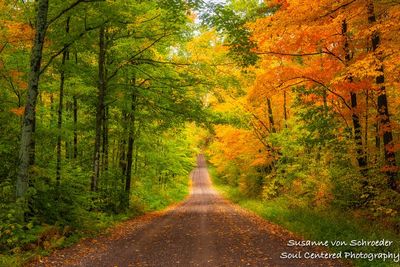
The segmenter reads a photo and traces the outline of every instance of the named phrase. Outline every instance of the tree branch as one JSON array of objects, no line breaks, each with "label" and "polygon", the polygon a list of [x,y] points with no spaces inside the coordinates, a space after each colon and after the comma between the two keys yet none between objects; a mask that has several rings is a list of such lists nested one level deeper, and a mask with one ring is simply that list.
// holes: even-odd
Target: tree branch
[{"label": "tree branch", "polygon": [[333,9],[327,13],[319,17],[322,18],[323,18],[332,14],[339,10],[348,6],[358,0],[353,0],[347,3],[345,3],[341,5],[336,8]]},{"label": "tree branch", "polygon": [[116,76],[119,71],[120,70],[124,67],[130,63],[135,60],[135,58],[143,53],[152,47],[157,43],[163,39],[165,37],[170,36],[166,34],[163,34],[163,35],[156,39],[150,44],[144,48],[140,50],[139,51],[124,62],[119,65],[111,74],[108,78],[107,76],[107,81],[109,81]]},{"label": "tree branch", "polygon": [[0,49],[0,55],[2,53],[8,44],[8,42],[5,42]]},{"label": "tree branch", "polygon": [[161,61],[150,59],[138,59],[138,61],[139,61],[150,64],[162,64],[167,65],[184,66],[191,66],[194,64],[190,63],[182,63],[170,61]]},{"label": "tree branch", "polygon": [[[305,76],[297,76],[299,77],[294,77],[286,81],[286,82],[292,80],[299,79],[303,79],[306,81],[310,81],[315,83],[321,86],[334,95],[340,98],[343,102],[346,107],[350,110],[352,110],[352,108],[350,106],[344,98],[344,97],[330,89],[329,87],[322,82],[319,81],[313,78]],[[283,85],[285,82],[281,84]]]},{"label": "tree branch", "polygon": [[40,71],[40,75],[42,75],[45,70],[49,67],[53,60],[61,54],[66,50],[78,40],[84,35],[88,32],[98,28],[102,26],[101,25],[97,25],[97,26],[86,28],[85,27],[85,31],[80,33],[79,35],[70,42],[64,45],[63,48],[56,53],[50,57],[49,61],[44,65]]},{"label": "tree branch", "polygon": [[270,55],[275,55],[288,56],[297,57],[308,56],[312,56],[324,54],[330,55],[334,57],[340,61],[343,62],[343,59],[342,59],[331,51],[327,49],[325,52],[325,50],[320,52],[302,53],[287,53],[274,51],[260,52],[256,52],[256,54],[261,55],[269,54]]},{"label": "tree branch", "polygon": [[258,130],[256,126],[251,120],[250,122],[251,126],[253,129],[255,135],[258,140],[264,145],[267,150],[269,150],[272,148],[262,139],[266,137],[264,136],[263,136],[259,129]]},{"label": "tree branch", "polygon": [[58,19],[63,15],[80,4],[81,3],[99,2],[103,2],[106,0],[77,0],[68,7],[61,11],[54,17],[48,20],[47,25],[47,27],[57,20]]}]

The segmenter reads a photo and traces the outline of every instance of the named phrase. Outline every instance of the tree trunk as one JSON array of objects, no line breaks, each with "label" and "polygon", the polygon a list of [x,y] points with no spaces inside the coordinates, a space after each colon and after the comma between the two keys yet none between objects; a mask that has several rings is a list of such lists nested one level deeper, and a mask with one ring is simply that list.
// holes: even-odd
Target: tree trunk
[{"label": "tree trunk", "polygon": [[[73,98],[73,158],[76,159],[77,159],[78,151],[78,133],[77,129],[78,117],[78,102],[77,97],[74,93]],[[75,53],[75,64],[78,65],[78,55],[79,54]]]},{"label": "tree trunk", "polygon": [[50,128],[54,127],[53,126],[54,118],[54,97],[53,93],[50,93]]},{"label": "tree trunk", "polygon": [[[360,121],[359,115],[357,113],[357,106],[358,108],[357,100],[357,96],[356,92],[352,91],[350,92],[351,104],[352,119],[354,134],[354,139],[356,147],[356,156],[358,164],[362,174],[365,175],[367,164],[365,153],[363,148],[362,135],[362,127]],[[346,67],[350,64],[351,56],[348,39],[348,25],[346,20],[342,20],[342,35],[344,39],[344,47],[343,47],[345,54],[345,61]],[[348,82],[353,83],[353,77],[349,74],[347,77]]]},{"label": "tree trunk", "polygon": [[364,141],[365,139],[364,145],[364,149],[366,157],[366,161],[368,162],[369,155],[368,150],[369,143],[368,139],[369,137],[368,133],[369,125],[369,91],[367,88],[366,92],[365,105],[366,110],[365,115],[365,126]]},{"label": "tree trunk", "polygon": [[[126,200],[126,207],[129,207],[129,198],[131,186],[132,165],[133,161],[133,149],[135,138],[134,134],[135,132],[135,121],[136,99],[136,95],[135,91],[132,92],[131,105],[131,109],[129,125],[128,149],[127,154],[127,162],[126,175],[126,179],[125,190],[127,199]],[[132,82],[135,83],[135,80]]]},{"label": "tree trunk", "polygon": [[77,159],[78,151],[78,135],[77,131],[78,115],[78,104],[76,95],[74,95],[73,98],[73,134],[74,138],[73,143],[73,158],[76,159]]},{"label": "tree trunk", "polygon": [[272,133],[276,133],[275,125],[273,115],[271,103],[270,98],[267,98],[267,102],[268,114],[271,130]]},{"label": "tree trunk", "polygon": [[[396,160],[395,153],[393,149],[393,137],[387,98],[385,83],[384,69],[382,59],[378,57],[380,64],[377,69],[380,73],[376,78],[376,83],[379,87],[378,92],[377,102],[378,112],[378,122],[380,129],[379,133],[383,133],[383,139],[385,162],[385,172],[388,178],[388,184],[390,188],[400,193],[400,184],[397,178],[397,165]],[[373,1],[369,1],[367,6],[368,18],[368,22],[372,26],[376,23],[376,19]],[[379,33],[375,31],[372,35],[371,39],[372,51],[375,54],[380,44],[380,37]]]},{"label": "tree trunk", "polygon": [[34,155],[35,151],[34,144],[35,119],[36,115],[35,112],[37,100],[42,57],[43,48],[47,27],[48,4],[48,0],[38,0],[37,5],[38,5],[37,9],[35,33],[34,41],[31,53],[30,66],[30,71],[29,75],[27,100],[24,113],[19,154],[19,162],[16,186],[16,196],[24,198],[25,197],[29,182],[29,171],[30,167],[34,162]]},{"label": "tree trunk", "polygon": [[96,112],[95,142],[94,147],[93,167],[93,171],[91,179],[91,191],[97,191],[98,186],[98,182],[100,170],[100,151],[101,142],[102,126],[104,108],[105,92],[106,88],[105,73],[105,56],[106,52],[105,35],[105,24],[100,28],[99,35],[99,47],[98,70],[98,100]]},{"label": "tree trunk", "polygon": [[284,97],[283,109],[284,115],[284,127],[287,128],[287,96],[286,89],[283,93],[285,94],[283,95]]},{"label": "tree trunk", "polygon": [[364,173],[367,166],[366,156],[363,148],[362,135],[362,130],[360,120],[358,114],[356,113],[357,105],[357,94],[354,92],[350,92],[351,100],[352,116],[352,120],[354,132],[354,138],[356,147],[356,151],[358,164],[362,173]]},{"label": "tree trunk", "polygon": [[[35,110],[33,110],[33,114],[32,129],[32,138],[30,144],[29,162],[29,165],[32,166],[35,164],[36,154],[36,142],[34,136],[34,135],[36,131],[36,122],[37,124],[36,117],[36,103],[35,105]],[[37,88],[38,90],[38,87]]]},{"label": "tree trunk", "polygon": [[[138,160],[139,148],[136,142],[135,149],[135,158],[134,173],[137,174],[138,172]],[[138,138],[138,136],[136,133],[136,138]]]},{"label": "tree trunk", "polygon": [[108,130],[108,117],[109,113],[108,111],[108,107],[105,107],[104,110],[103,114],[102,137],[103,144],[102,145],[102,158],[103,170],[107,171],[109,163],[108,164],[109,158],[109,149]]},{"label": "tree trunk", "polygon": [[[68,49],[64,46],[65,49],[62,55],[62,61],[60,75],[59,101],[58,111],[57,130],[58,128],[57,139],[57,152],[56,173],[56,177],[57,185],[61,184],[60,183],[61,177],[61,163],[62,141],[62,137],[61,133],[62,129],[63,107],[64,90],[65,80],[65,63],[67,59],[68,61],[68,53],[69,55]],[[68,36],[69,30],[70,16],[69,18],[68,16],[66,23],[66,32]]]},{"label": "tree trunk", "polygon": [[[126,176],[126,150],[125,152],[126,146],[126,141],[125,136],[124,134],[120,143],[119,161],[119,165],[123,175]],[[124,122],[127,122],[127,120],[124,120]]]},{"label": "tree trunk", "polygon": [[[123,175],[126,176],[126,143],[127,145],[126,136],[126,127],[123,128],[122,136],[120,140],[119,147],[119,166],[121,170]],[[126,112],[124,111],[122,111],[122,120],[124,125],[128,124],[128,116]]]}]

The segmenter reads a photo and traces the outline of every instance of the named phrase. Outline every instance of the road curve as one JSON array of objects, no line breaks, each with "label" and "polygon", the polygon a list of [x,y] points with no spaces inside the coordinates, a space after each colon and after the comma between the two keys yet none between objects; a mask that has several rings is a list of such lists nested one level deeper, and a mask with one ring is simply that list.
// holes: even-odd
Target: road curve
[{"label": "road curve", "polygon": [[204,156],[200,155],[197,161],[197,168],[192,171],[192,188],[190,196],[181,204],[163,213],[132,220],[110,237],[102,237],[85,241],[71,248],[55,252],[52,256],[34,264],[36,266],[116,266],[120,267],[125,266],[238,266],[343,266],[340,262],[328,260],[313,260],[301,259],[289,260],[280,258],[281,252],[313,252],[310,249],[287,247],[288,240],[297,238],[292,234],[225,200],[212,188]]}]

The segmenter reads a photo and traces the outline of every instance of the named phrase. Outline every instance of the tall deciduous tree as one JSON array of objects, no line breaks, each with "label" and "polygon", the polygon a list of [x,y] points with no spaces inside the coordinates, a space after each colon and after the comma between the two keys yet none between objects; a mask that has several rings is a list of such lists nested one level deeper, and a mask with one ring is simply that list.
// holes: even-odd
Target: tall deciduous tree
[{"label": "tall deciduous tree", "polygon": [[[378,124],[383,135],[384,155],[387,166],[384,167],[388,177],[390,187],[400,193],[400,187],[397,175],[398,171],[398,167],[396,161],[396,157],[394,149],[392,129],[390,118],[388,100],[385,83],[384,67],[378,50],[381,44],[380,35],[379,31],[373,31],[371,38],[371,43],[372,51],[378,62],[377,70],[379,73],[376,78],[376,84],[379,88],[377,94]],[[367,4],[368,23],[373,27],[376,23],[376,19],[374,1],[370,0]]]},{"label": "tall deciduous tree", "polygon": [[39,86],[39,82],[43,50],[47,28],[48,27],[47,22],[49,4],[48,0],[39,0],[37,3],[37,10],[35,28],[35,36],[32,48],[31,55],[30,71],[29,76],[27,101],[25,107],[23,118],[21,141],[19,156],[19,162],[17,179],[16,192],[17,197],[25,197],[28,188],[29,178],[29,171],[30,167],[33,163],[32,160],[35,152],[32,144],[34,141],[35,119],[35,115]]}]

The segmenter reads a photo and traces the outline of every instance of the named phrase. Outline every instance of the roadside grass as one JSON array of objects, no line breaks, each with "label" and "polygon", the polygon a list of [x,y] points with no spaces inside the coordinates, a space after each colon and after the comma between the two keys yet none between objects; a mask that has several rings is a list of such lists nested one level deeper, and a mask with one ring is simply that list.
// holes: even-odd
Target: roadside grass
[{"label": "roadside grass", "polygon": [[[288,198],[282,197],[267,201],[259,199],[252,199],[245,196],[240,192],[238,188],[223,184],[218,176],[214,167],[209,165],[209,170],[214,186],[224,197],[246,209],[254,212],[269,221],[281,226],[306,240],[325,241],[345,241],[349,244],[353,240],[386,240],[393,241],[392,245],[388,247],[377,247],[335,246],[330,246],[329,249],[333,252],[343,252],[384,253],[388,252],[397,254],[400,253],[400,237],[394,233],[384,229],[384,226],[364,220],[355,217],[345,211],[333,210],[318,211],[302,207],[294,206]],[[365,267],[374,266],[400,266],[400,263],[397,263],[390,259],[385,262],[378,260],[370,261],[367,259],[360,259],[352,261],[355,266]]]},{"label": "roadside grass", "polygon": [[158,210],[162,210],[170,205],[180,201],[184,199],[188,195],[189,191],[189,177],[178,177],[172,182],[171,182],[166,186],[160,186],[144,185],[139,183],[135,185],[137,189],[132,193],[131,199],[132,205],[136,205],[137,209],[141,209],[142,213],[144,213]]},{"label": "roadside grass", "polygon": [[[50,237],[45,247],[36,247],[32,250],[22,251],[17,250],[2,254],[0,252],[0,267],[15,267],[22,266],[26,263],[35,259],[48,255],[54,250],[70,246],[75,244],[83,238],[92,238],[107,231],[107,229],[119,223],[139,216],[149,212],[161,210],[175,203],[182,201],[189,194],[189,177],[176,177],[176,179],[165,186],[152,185],[139,182],[134,183],[131,198],[130,208],[126,213],[116,214],[101,212],[89,212],[89,216],[85,218],[81,228],[76,228],[70,236],[58,236]],[[44,232],[46,228],[55,229],[55,233],[61,231],[57,226],[47,225],[42,227]]]}]

